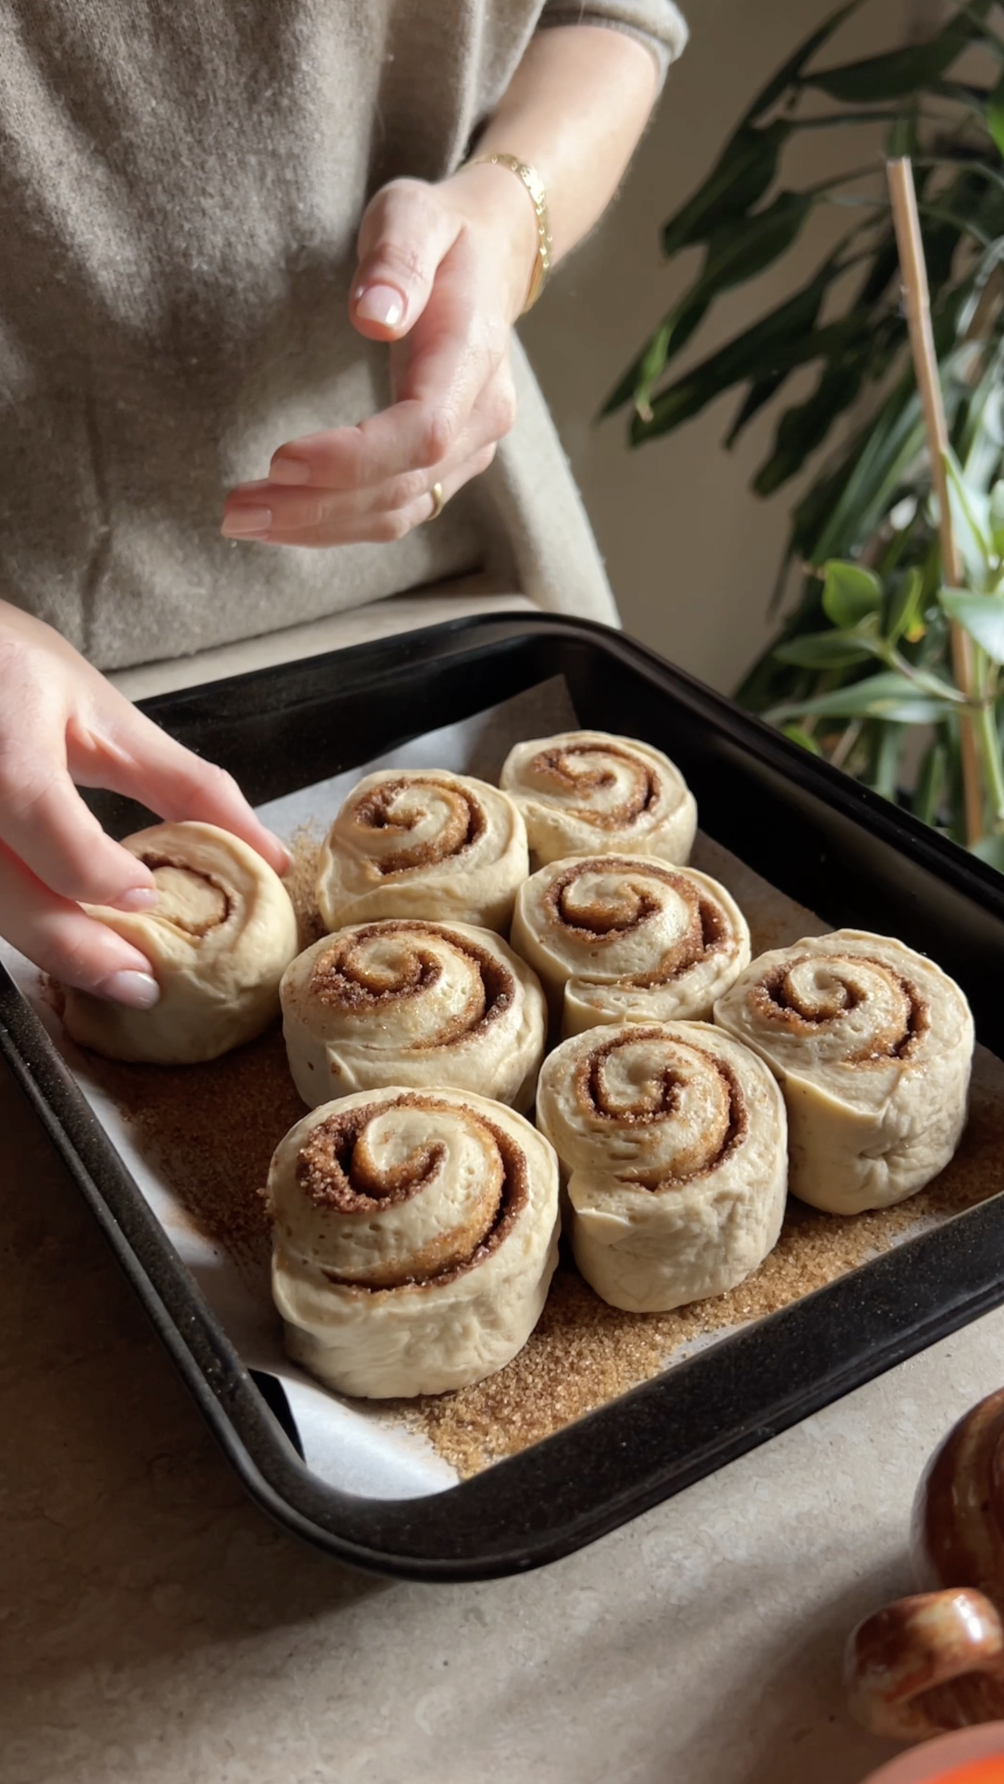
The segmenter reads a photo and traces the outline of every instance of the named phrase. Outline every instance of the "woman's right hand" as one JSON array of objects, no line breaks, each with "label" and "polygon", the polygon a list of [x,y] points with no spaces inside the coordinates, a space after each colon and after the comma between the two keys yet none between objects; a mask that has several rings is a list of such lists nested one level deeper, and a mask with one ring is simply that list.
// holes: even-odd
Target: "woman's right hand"
[{"label": "woman's right hand", "polygon": [[231,776],[178,744],[127,701],[53,629],[6,603],[0,601],[0,934],[43,970],[63,982],[137,1008],[151,1007],[160,993],[146,956],[80,908],[83,903],[135,911],[153,907],[158,896],[152,874],[143,863],[106,835],[77,792],[76,785],[105,788],[137,800],[167,820],[194,819],[215,824],[246,840],[280,875],[290,865],[286,849],[258,821]]}]

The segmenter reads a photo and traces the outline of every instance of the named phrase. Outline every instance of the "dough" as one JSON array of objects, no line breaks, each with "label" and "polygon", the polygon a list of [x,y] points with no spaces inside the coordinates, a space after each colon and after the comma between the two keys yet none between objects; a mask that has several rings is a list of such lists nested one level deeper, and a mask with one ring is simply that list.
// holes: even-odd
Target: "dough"
[{"label": "dough", "polygon": [[499,783],[514,798],[525,818],[529,845],[537,866],[568,857],[611,852],[651,855],[676,865],[688,861],[697,827],[696,804],[680,772],[665,755],[645,743],[597,731],[575,731],[519,744],[508,754]]},{"label": "dough", "polygon": [[314,944],[290,964],[281,983],[284,1033],[292,1076],[304,1100],[312,1106],[352,1091],[378,1088],[388,1083],[476,1090],[525,1111],[531,1106],[546,1035],[546,1003],[535,974],[494,932],[469,926],[393,919],[343,930]]},{"label": "dough", "polygon": [[376,772],[362,779],[343,805],[321,850],[316,891],[322,916],[329,930],[381,918],[414,917],[468,923],[508,933],[516,890],[528,873],[528,854],[523,817],[506,795],[476,779],[436,770]]},{"label": "dough", "polygon": [[537,1125],[551,1139],[566,1172],[572,1246],[581,1273],[607,1303],[634,1312],[664,1311],[733,1288],[763,1261],[778,1240],[785,1205],[787,1168],[785,1107],[775,1081],[758,1057],[709,1024],[681,1023],[647,1026],[632,1023],[596,1029],[564,1041],[543,1064],[538,1087]]},{"label": "dough", "polygon": [[667,867],[650,856],[597,856],[555,862],[529,877],[517,894],[511,941],[540,977],[549,999],[554,1027],[569,1036],[604,1023],[710,1019],[714,1003],[750,961],[749,929],[738,907],[722,885],[693,869]]},{"label": "dough", "polygon": [[757,958],[715,1006],[715,1023],[761,1054],[781,1082],[789,1117],[791,1189],[800,1199],[826,1212],[849,1214],[895,1204],[921,1188],[948,1163],[958,1144],[964,1124],[975,1031],[970,1011],[961,989],[931,961],[894,939],[849,929],[803,940]]},{"label": "dough", "polygon": [[379,1397],[440,1393],[481,1380],[511,1360],[523,1346],[540,1316],[556,1263],[559,1226],[557,1160],[548,1142],[512,1110],[477,1095],[447,1090],[421,1092],[397,1086],[338,1099],[307,1114],[282,1140],[271,1162],[267,1194],[274,1222],[273,1295],[285,1325],[289,1356],[343,1394]]},{"label": "dough", "polygon": [[214,1058],[258,1034],[279,1012],[279,982],[298,945],[296,917],[281,879],[249,845],[220,828],[197,821],[156,825],[125,839],[123,845],[151,868],[161,897],[150,912],[127,913],[104,907],[85,908],[148,956],[161,993],[159,1002],[147,1012],[129,1009],[78,990],[68,989],[63,1022],[74,1040],[110,1058],[166,1064],[196,1063]]}]

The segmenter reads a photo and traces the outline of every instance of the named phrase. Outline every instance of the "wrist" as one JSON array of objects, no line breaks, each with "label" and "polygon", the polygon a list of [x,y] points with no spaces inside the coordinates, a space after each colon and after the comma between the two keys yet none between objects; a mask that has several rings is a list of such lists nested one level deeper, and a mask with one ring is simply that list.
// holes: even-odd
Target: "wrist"
[{"label": "wrist", "polygon": [[501,263],[500,271],[507,313],[510,321],[515,322],[524,309],[536,266],[538,251],[537,222],[533,204],[526,189],[506,166],[488,163],[466,164],[443,183],[440,188],[471,229],[486,232]]}]

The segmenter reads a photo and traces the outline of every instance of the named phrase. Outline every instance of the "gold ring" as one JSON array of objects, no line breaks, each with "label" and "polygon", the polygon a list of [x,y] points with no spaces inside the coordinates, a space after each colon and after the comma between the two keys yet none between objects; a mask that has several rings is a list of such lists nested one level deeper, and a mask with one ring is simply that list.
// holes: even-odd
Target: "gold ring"
[{"label": "gold ring", "polygon": [[437,481],[430,490],[433,506],[428,521],[434,521],[439,517],[445,505],[445,498],[442,483]]}]

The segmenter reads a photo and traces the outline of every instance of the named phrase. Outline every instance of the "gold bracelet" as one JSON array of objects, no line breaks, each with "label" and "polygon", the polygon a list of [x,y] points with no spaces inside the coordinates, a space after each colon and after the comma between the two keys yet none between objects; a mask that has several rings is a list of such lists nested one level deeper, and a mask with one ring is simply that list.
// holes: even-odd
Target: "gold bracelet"
[{"label": "gold bracelet", "polygon": [[540,176],[532,166],[507,153],[493,153],[478,157],[468,165],[490,164],[504,166],[514,173],[524,186],[533,205],[537,222],[537,248],[527,296],[521,314],[528,312],[537,301],[551,267],[552,246],[546,192]]}]

